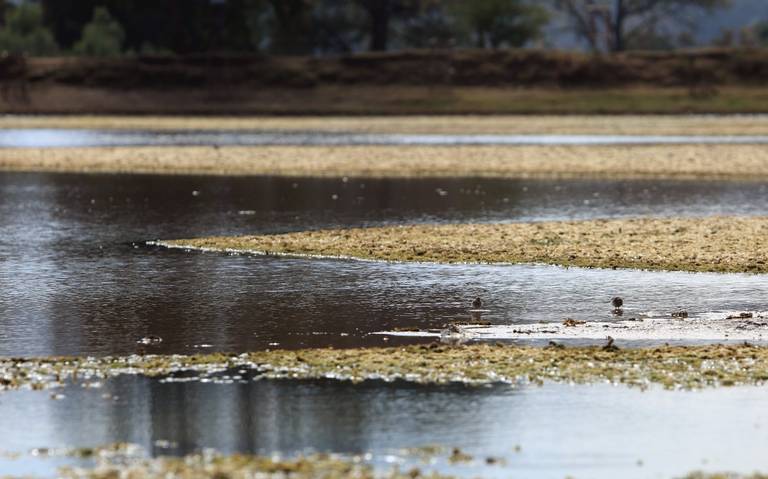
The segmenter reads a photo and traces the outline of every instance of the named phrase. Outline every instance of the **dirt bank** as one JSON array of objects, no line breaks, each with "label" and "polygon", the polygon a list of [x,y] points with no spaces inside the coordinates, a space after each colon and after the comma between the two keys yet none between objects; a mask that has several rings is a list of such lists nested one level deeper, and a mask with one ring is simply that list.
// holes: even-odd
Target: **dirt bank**
[{"label": "dirt bank", "polygon": [[238,251],[262,254],[275,254],[354,258],[391,261],[415,261],[449,263],[543,263],[569,266],[691,271],[768,273],[768,244],[764,240],[768,232],[768,218],[709,217],[711,218],[631,219],[499,224],[423,225],[312,231],[272,235],[186,239],[159,242],[162,246],[218,251]]},{"label": "dirt bank", "polygon": [[721,49],[673,52],[634,52],[598,56],[565,52],[506,49],[495,51],[411,51],[331,57],[206,56],[140,56],[106,59],[78,58],[31,58],[17,78],[0,78],[4,92],[0,101],[0,112],[30,113],[253,114],[294,114],[537,113],[768,112],[768,98],[764,87],[768,74],[768,49],[736,50]]}]

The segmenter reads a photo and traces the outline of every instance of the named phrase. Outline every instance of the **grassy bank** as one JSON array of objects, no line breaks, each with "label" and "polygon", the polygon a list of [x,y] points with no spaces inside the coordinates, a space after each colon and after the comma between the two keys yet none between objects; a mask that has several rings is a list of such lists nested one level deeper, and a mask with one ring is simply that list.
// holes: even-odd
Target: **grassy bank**
[{"label": "grassy bank", "polygon": [[174,174],[265,175],[332,177],[344,176],[404,178],[423,177],[548,178],[678,179],[762,180],[768,178],[768,149],[763,145],[680,145],[588,146],[276,146],[252,147],[105,147],[83,148],[6,148],[0,150],[0,170],[13,171],[106,172]]},{"label": "grassy bank", "polygon": [[186,239],[159,242],[164,246],[219,251],[236,251],[274,254],[356,258],[389,261],[415,261],[449,263],[542,263],[569,266],[715,272],[739,272],[768,273],[768,245],[764,240],[768,231],[768,218],[711,217],[701,218],[592,220],[588,221],[518,223],[506,224],[422,225],[311,231],[272,235]]}]

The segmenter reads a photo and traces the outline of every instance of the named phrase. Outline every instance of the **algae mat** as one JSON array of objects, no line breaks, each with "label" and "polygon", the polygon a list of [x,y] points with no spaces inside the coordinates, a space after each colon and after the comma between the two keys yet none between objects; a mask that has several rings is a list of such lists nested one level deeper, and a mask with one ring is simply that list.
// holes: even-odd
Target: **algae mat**
[{"label": "algae mat", "polygon": [[[480,344],[467,346],[451,346],[435,344],[391,348],[277,350],[235,354],[219,354],[188,356],[135,355],[122,357],[86,358],[10,358],[0,360],[0,389],[32,388],[41,389],[59,386],[68,381],[82,382],[86,387],[99,379],[126,374],[143,374],[149,376],[166,376],[177,372],[196,373],[209,376],[229,369],[246,367],[259,371],[262,378],[287,379],[327,379],[358,382],[366,380],[405,381],[426,384],[462,383],[472,385],[527,382],[540,383],[547,381],[585,383],[604,381],[642,387],[657,384],[670,388],[695,388],[744,384],[762,384],[768,381],[768,348],[748,345],[722,346],[659,347],[650,349],[619,349],[615,346],[567,348],[560,346],[541,348]],[[185,374],[180,380],[190,380]]]},{"label": "algae mat", "polygon": [[185,239],[155,242],[160,246],[211,251],[365,259],[369,260],[453,263],[542,263],[569,266],[713,272],[739,272],[768,273],[768,217],[707,217],[709,218],[631,219],[490,224],[420,225],[310,231],[273,235]]},{"label": "algae mat", "polygon": [[690,145],[626,145],[516,146],[480,145],[446,146],[249,146],[112,147],[8,148],[0,149],[0,170],[17,171],[103,172],[126,173],[247,175],[262,175],[331,177],[346,176],[400,178],[427,177],[546,178],[683,179],[757,180],[768,178],[768,148],[764,145],[732,144]]}]

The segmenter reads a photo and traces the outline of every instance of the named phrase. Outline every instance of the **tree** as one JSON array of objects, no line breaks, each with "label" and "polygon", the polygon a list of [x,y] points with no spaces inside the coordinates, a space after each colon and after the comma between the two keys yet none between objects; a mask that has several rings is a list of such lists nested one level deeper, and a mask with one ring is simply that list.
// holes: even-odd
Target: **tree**
[{"label": "tree", "polygon": [[89,56],[116,56],[122,53],[122,48],[125,36],[122,26],[116,21],[111,16],[107,9],[102,7],[94,8],[92,21],[84,27],[81,39],[76,45],[74,49],[76,53]]},{"label": "tree", "polygon": [[762,21],[758,23],[753,27],[754,36],[756,40],[759,45],[764,46],[768,46],[768,21]]},{"label": "tree", "polygon": [[504,45],[512,47],[520,47],[540,35],[541,29],[548,20],[548,13],[545,8],[520,0],[478,0],[468,1],[456,0],[452,8],[459,24],[464,26],[470,33],[476,47],[481,48],[490,47],[496,49]]},{"label": "tree", "polygon": [[360,27],[366,23],[365,14],[354,3],[347,0],[315,0],[312,12],[312,41],[315,53],[323,54],[332,53],[349,53],[358,48],[362,43],[366,30]]},{"label": "tree", "polygon": [[285,54],[304,54],[311,53],[313,48],[312,35],[312,0],[269,0],[271,9],[267,13],[268,17],[267,22],[270,34],[270,50],[276,53]]},{"label": "tree", "polygon": [[600,51],[603,44],[606,50],[617,52],[627,49],[627,39],[634,34],[655,29],[660,25],[687,23],[686,14],[693,9],[703,9],[708,11],[728,5],[731,0],[555,0],[556,6],[570,17],[577,35],[586,40],[593,51]]},{"label": "tree", "polygon": [[47,55],[55,53],[58,48],[51,32],[43,26],[43,17],[42,10],[39,5],[25,2],[20,4],[15,8],[7,12],[5,16],[5,26],[0,32],[0,50],[14,54]]},{"label": "tree", "polygon": [[369,43],[369,50],[374,51],[386,51],[389,45],[391,24],[394,19],[401,18],[416,14],[419,10],[419,0],[355,0],[356,4],[365,12],[368,18],[367,22]]}]

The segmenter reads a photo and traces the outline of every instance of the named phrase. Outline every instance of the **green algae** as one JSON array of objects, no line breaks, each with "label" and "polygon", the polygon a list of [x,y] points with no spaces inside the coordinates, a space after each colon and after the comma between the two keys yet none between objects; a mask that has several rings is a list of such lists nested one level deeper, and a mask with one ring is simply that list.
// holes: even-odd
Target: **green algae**
[{"label": "green algae", "polygon": [[607,382],[645,388],[655,383],[666,388],[697,388],[765,383],[768,379],[768,348],[749,345],[668,346],[645,349],[628,349],[593,347],[556,347],[542,348],[479,344],[463,346],[449,346],[436,344],[389,348],[277,350],[237,354],[181,355],[157,355],[92,358],[0,358],[0,389],[32,388],[39,389],[60,386],[67,382],[91,384],[95,381],[125,374],[140,374],[172,381],[175,373],[184,372],[208,375],[235,368],[247,368],[257,372],[257,378],[288,379],[326,379],[355,382],[370,380],[411,382],[423,384],[441,384],[460,383],[471,385],[532,383],[540,384],[546,381],[573,383]]}]

